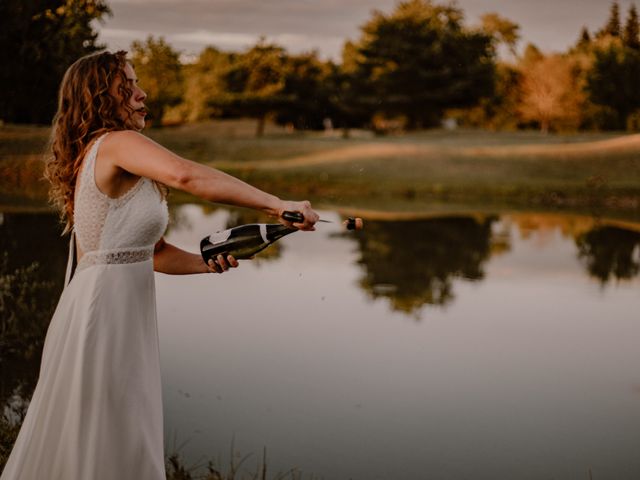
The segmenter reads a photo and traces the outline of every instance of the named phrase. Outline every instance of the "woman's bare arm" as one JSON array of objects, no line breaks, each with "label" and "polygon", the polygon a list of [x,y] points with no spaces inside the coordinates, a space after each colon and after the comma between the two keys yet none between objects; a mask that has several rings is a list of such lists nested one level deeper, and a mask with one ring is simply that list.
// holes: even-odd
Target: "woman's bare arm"
[{"label": "woman's bare arm", "polygon": [[208,267],[200,255],[191,253],[178,248],[168,243],[163,238],[155,244],[154,255],[154,270],[163,273],[176,275],[202,273],[222,273],[230,268],[234,268],[238,266],[237,260],[230,256],[224,259],[220,255],[215,264],[211,259]]},{"label": "woman's bare arm", "polygon": [[108,135],[101,146],[100,154],[101,158],[129,173],[153,179],[171,187],[182,190],[208,201],[251,208],[262,211],[273,217],[280,217],[284,210],[293,210],[303,212],[305,223],[293,225],[304,230],[311,230],[318,217],[307,202],[286,202],[273,195],[266,193],[232,176],[213,168],[182,158],[141,134],[131,130],[113,132]]}]

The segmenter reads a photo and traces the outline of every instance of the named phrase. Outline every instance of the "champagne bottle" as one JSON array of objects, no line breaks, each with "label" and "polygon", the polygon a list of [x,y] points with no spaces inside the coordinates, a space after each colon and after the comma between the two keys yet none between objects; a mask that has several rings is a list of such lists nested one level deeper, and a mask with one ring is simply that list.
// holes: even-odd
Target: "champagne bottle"
[{"label": "champagne bottle", "polygon": [[[218,255],[225,257],[231,255],[236,259],[246,259],[252,257],[279,239],[298,230],[298,229],[280,224],[245,224],[209,235],[201,240],[200,247],[201,254],[206,264],[211,259],[215,260]],[[304,223],[304,216],[299,212],[287,212],[283,213],[282,218],[293,223]],[[358,218],[349,218],[344,224],[348,230],[361,230],[363,225],[362,220]],[[328,222],[326,220],[319,221]]]},{"label": "champagne bottle", "polygon": [[209,235],[201,240],[200,249],[203,258],[206,264],[211,259],[216,260],[217,255],[222,255],[226,258],[228,255],[232,255],[235,259],[245,259],[250,258],[267,247],[280,238],[298,230],[281,224],[245,224]]}]

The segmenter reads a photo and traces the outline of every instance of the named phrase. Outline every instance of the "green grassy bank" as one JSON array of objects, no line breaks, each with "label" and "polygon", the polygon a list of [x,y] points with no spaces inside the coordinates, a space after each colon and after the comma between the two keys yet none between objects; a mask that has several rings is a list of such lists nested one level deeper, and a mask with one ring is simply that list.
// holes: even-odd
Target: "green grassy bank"
[{"label": "green grassy bank", "polygon": [[[603,134],[543,135],[537,132],[493,132],[458,130],[452,131],[436,130],[392,136],[376,137],[366,132],[353,131],[349,138],[343,138],[342,133],[289,132],[271,125],[263,138],[255,138],[253,121],[237,120],[215,122],[158,130],[148,130],[146,134],[185,157],[220,168],[263,188],[284,196],[309,198],[326,207],[361,207],[386,209],[418,207],[422,204],[465,207],[558,209],[616,211],[636,216],[640,211],[640,135]],[[4,126],[0,130],[0,200],[3,205],[43,205],[47,186],[41,181],[42,157],[49,131],[43,127]],[[186,201],[188,197],[177,193],[173,201]]]}]

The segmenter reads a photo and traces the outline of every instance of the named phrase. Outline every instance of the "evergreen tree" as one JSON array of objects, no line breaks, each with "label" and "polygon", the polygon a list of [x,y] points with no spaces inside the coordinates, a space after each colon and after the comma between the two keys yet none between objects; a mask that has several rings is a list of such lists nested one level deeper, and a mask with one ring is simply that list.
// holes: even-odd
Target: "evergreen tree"
[{"label": "evergreen tree", "polygon": [[623,41],[624,45],[628,47],[636,50],[640,50],[640,28],[637,11],[635,5],[631,5],[629,10],[627,19],[623,34]]},{"label": "evergreen tree", "polygon": [[581,31],[580,36],[576,45],[579,48],[584,48],[590,45],[591,41],[591,37],[589,32],[586,26],[583,26]]},{"label": "evergreen tree", "polygon": [[611,6],[610,9],[609,19],[601,31],[599,32],[598,37],[610,36],[615,37],[621,37],[621,25],[619,7],[617,1],[614,1]]},{"label": "evergreen tree", "polygon": [[615,129],[626,129],[628,116],[640,108],[640,63],[640,51],[629,48],[619,44],[612,44],[605,48],[594,50],[594,58],[592,68],[588,71],[586,89],[591,101],[595,104],[607,107],[615,116],[615,120],[605,127]]}]

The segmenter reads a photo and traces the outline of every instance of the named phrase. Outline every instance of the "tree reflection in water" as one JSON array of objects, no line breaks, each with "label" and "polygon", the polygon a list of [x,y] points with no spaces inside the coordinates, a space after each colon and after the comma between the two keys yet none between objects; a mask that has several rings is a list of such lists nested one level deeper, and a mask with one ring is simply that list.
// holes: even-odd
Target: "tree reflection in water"
[{"label": "tree reflection in water", "polygon": [[63,274],[66,262],[68,239],[60,237],[61,228],[55,215],[47,214],[5,214],[0,214],[0,471],[11,448],[37,380],[44,337],[63,285]]},{"label": "tree reflection in water", "polygon": [[0,340],[1,347],[0,360],[9,356],[13,357],[28,358],[39,355],[47,328],[54,308],[62,289],[67,256],[68,237],[64,238],[60,236],[61,228],[56,217],[50,214],[2,214],[0,225]]},{"label": "tree reflection in water", "polygon": [[621,280],[627,280],[637,276],[640,271],[640,233],[635,231],[611,226],[603,226],[594,228],[576,237],[576,244],[579,250],[578,256],[585,266],[589,274],[599,280],[604,285],[612,279]]},{"label": "tree reflection in water", "polygon": [[366,232],[357,236],[360,248],[360,258],[358,262],[364,269],[364,275],[359,284],[374,298],[388,298],[393,309],[408,313],[414,313],[425,304],[444,305],[452,301],[454,297],[452,279],[459,278],[476,281],[484,277],[483,265],[493,251],[505,251],[509,248],[507,239],[495,237],[492,241],[492,224],[498,220],[495,216],[480,218],[470,217],[446,217],[415,221],[367,221]]}]

